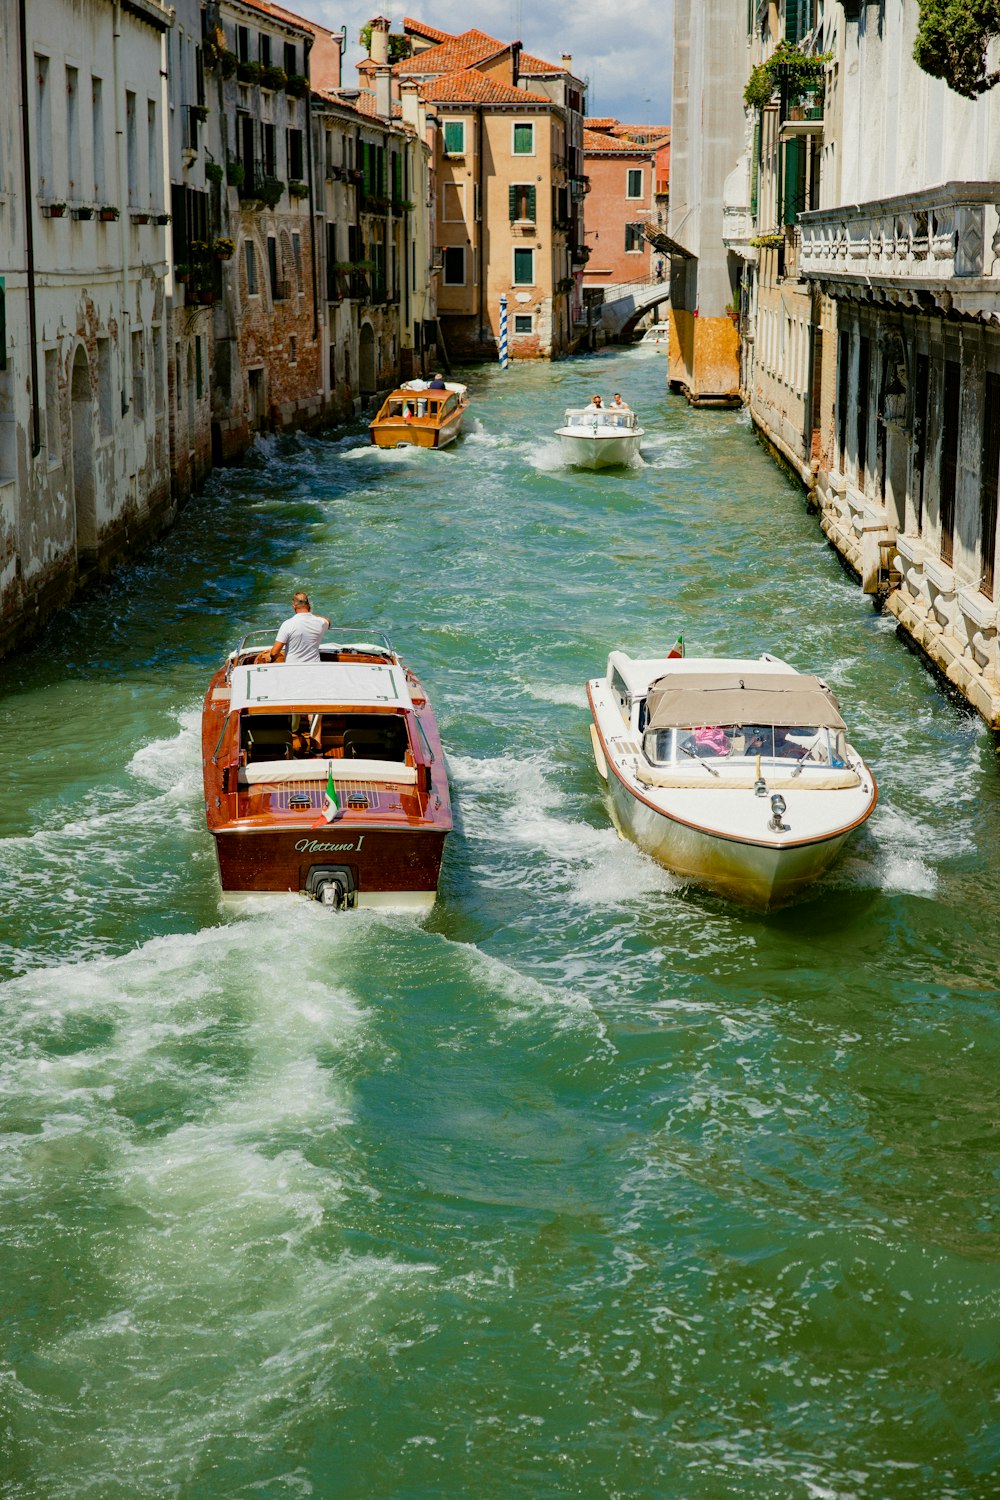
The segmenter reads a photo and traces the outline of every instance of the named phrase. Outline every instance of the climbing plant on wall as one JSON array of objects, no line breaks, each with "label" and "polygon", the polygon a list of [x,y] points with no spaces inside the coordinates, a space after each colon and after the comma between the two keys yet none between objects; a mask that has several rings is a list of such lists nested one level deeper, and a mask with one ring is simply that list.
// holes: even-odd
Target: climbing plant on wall
[{"label": "climbing plant on wall", "polygon": [[973,99],[1000,83],[1000,71],[987,72],[987,50],[992,39],[1000,36],[1000,0],[919,0],[920,16],[913,57],[920,68],[932,76],[943,79],[951,89],[965,98]]}]

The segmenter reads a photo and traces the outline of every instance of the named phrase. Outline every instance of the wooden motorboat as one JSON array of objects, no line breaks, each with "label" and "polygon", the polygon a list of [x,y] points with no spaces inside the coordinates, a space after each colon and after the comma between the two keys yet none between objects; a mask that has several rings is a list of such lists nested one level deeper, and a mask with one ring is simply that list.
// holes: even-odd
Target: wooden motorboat
[{"label": "wooden motorboat", "polygon": [[587,409],[569,409],[565,412],[564,425],[555,430],[564,459],[574,466],[591,469],[631,465],[638,457],[644,430],[639,426],[636,415],[630,410],[605,409],[598,411]]},{"label": "wooden motorboat", "polygon": [[608,787],[612,818],[620,831],[668,868],[764,910],[792,900],[828,869],[847,839],[874,811],[878,794],[874,774],[848,741],[838,705],[826,684],[767,654],[758,659],[664,658],[636,660],[619,650],[610,654],[605,676],[588,682],[595,762]]},{"label": "wooden motorboat", "polygon": [[384,636],[333,630],[317,664],[259,663],[258,653],[275,639],[275,631],[245,637],[212,677],[204,703],[202,729],[205,804],[208,827],[215,840],[223,894],[302,892],[333,907],[376,906],[428,912],[434,903],[445,840],[452,823],[447,775],[435,720],[426,692]]},{"label": "wooden motorboat", "polygon": [[413,380],[393,391],[386,399],[374,420],[369,425],[372,443],[382,448],[397,448],[411,445],[429,448],[441,448],[452,442],[460,433],[468,403],[467,389],[465,385],[448,381],[444,390],[431,389],[426,381]]}]

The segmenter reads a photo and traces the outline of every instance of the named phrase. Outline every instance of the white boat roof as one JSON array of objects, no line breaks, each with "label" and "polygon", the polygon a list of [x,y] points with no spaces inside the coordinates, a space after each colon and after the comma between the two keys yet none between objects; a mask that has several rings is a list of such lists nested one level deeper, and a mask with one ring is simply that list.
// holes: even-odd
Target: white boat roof
[{"label": "white boat roof", "polygon": [[317,662],[302,664],[273,664],[237,666],[232,669],[230,711],[235,712],[248,708],[298,709],[303,708],[321,709],[325,705],[413,709],[403,669],[399,665],[334,662]]},{"label": "white boat roof", "polygon": [[666,657],[633,659],[626,652],[614,651],[608,657],[608,671],[617,670],[632,695],[645,694],[651,683],[667,673],[702,675],[708,673],[734,673],[770,675],[778,673],[799,676],[795,668],[777,658],[767,655],[752,659],[691,657],[675,658]]}]

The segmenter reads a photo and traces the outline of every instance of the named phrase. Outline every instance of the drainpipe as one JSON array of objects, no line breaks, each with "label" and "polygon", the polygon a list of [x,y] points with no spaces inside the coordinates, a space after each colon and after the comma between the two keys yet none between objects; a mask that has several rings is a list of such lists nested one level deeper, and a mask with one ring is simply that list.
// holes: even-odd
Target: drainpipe
[{"label": "drainpipe", "polygon": [[[309,192],[310,216],[311,275],[313,299],[313,332],[314,342],[319,340],[319,319],[316,226],[316,205],[314,199],[313,124],[311,85],[306,94],[306,132],[307,176]],[[310,57],[312,46],[312,39],[308,39],[304,46],[304,61],[306,78],[310,77]]]},{"label": "drainpipe", "polygon": [[475,241],[477,253],[478,269],[480,339],[482,343],[486,328],[485,311],[486,281],[486,269],[482,238],[482,227],[484,220],[484,117],[483,105],[478,105],[476,111],[478,119],[477,156],[477,175],[479,207],[479,215],[475,222]]},{"label": "drainpipe", "polygon": [[26,0],[19,0],[19,32],[23,170],[29,333],[31,352],[32,434],[32,457],[37,458],[41,450],[40,405],[38,374],[38,352],[34,239],[34,211],[28,100],[29,90],[27,43]]},{"label": "drainpipe", "polygon": [[129,246],[130,217],[129,212],[126,152],[123,140],[124,133],[123,122],[124,101],[121,89],[120,68],[121,21],[121,0],[113,0],[113,84],[115,100],[115,126],[118,191],[121,208],[118,223],[121,261],[122,323],[122,367],[121,412],[123,416],[128,413],[130,405],[127,394],[130,387],[131,367],[131,324]]}]

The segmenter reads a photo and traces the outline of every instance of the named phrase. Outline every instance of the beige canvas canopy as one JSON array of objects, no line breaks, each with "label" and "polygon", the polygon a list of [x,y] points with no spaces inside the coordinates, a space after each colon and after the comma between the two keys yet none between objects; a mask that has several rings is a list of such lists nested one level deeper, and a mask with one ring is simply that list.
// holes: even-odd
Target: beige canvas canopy
[{"label": "beige canvas canopy", "polygon": [[846,729],[833,695],[817,678],[798,674],[754,673],[743,676],[732,672],[721,673],[670,673],[653,682],[648,691],[647,706],[647,727],[653,729],[734,724],[800,725]]}]

